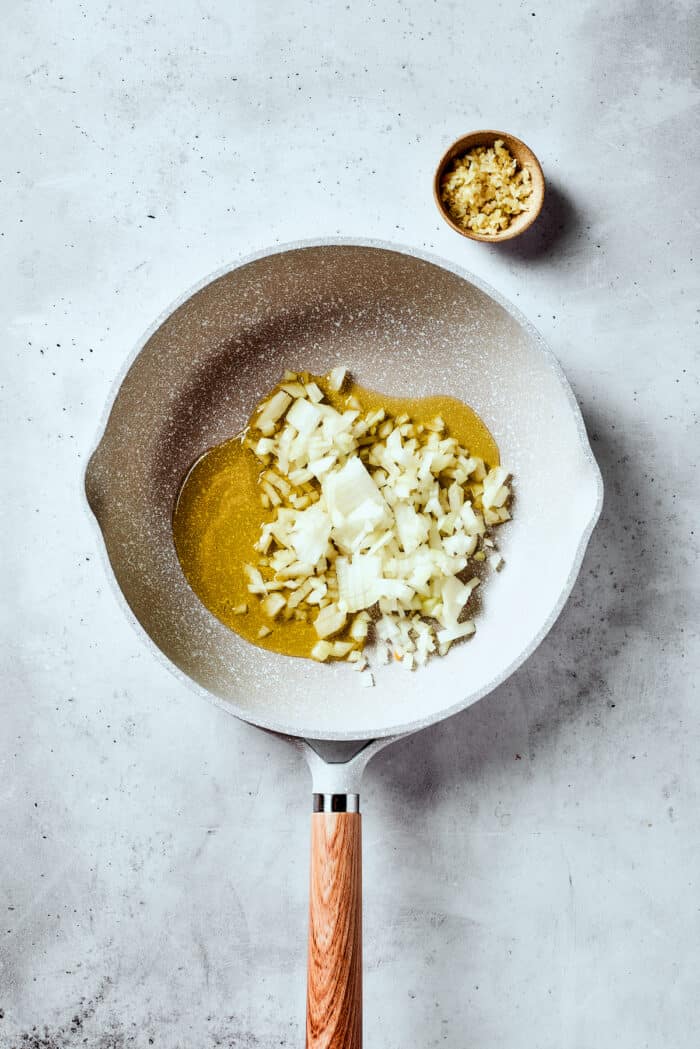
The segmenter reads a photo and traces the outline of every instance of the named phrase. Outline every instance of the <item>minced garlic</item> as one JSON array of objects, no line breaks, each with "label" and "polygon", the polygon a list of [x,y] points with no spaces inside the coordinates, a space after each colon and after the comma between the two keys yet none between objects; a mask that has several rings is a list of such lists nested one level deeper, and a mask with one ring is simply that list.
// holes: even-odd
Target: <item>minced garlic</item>
[{"label": "minced garlic", "polygon": [[530,172],[525,168],[519,167],[516,160],[499,138],[492,147],[478,146],[454,160],[444,174],[441,183],[441,200],[453,221],[467,230],[484,235],[495,235],[507,229],[515,217],[526,210],[532,187]]}]

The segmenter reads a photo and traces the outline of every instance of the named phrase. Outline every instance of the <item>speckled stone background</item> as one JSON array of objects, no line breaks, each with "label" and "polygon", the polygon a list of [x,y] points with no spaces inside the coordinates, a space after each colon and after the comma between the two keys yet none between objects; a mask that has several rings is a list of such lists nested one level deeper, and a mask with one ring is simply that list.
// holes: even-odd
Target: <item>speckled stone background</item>
[{"label": "speckled stone background", "polygon": [[[210,271],[270,245],[321,235],[377,237],[435,252],[491,281],[538,325],[563,363],[579,398],[608,489],[606,505],[572,600],[548,639],[511,681],[472,709],[382,753],[369,768],[365,794],[366,1041],[370,1047],[695,1049],[700,1026],[697,645],[697,296],[698,13],[693,3],[494,4],[241,2],[81,4],[10,4],[4,22],[2,183],[3,313],[3,684],[1,802],[0,1046],[195,1049],[301,1046],[303,1026],[309,779],[296,751],[195,698],[149,655],[114,601],[82,494],[82,472],[115,376],[142,331],[182,292]],[[433,164],[453,137],[480,125],[511,129],[539,153],[550,186],[544,214],[530,234],[500,249],[467,243],[440,221],[429,194]]]}]

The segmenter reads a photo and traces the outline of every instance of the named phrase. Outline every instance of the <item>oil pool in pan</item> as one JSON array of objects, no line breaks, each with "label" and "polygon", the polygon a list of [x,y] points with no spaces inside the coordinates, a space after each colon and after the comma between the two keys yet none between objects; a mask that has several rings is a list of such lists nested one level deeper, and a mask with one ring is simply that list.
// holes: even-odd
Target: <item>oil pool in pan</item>
[{"label": "oil pool in pan", "polygon": [[[253,547],[259,537],[262,524],[272,519],[273,511],[262,507],[258,487],[260,465],[240,434],[206,452],[190,469],[179,493],[173,519],[173,534],[178,557],[189,584],[202,602],[221,622],[251,643],[285,655],[308,657],[318,638],[312,624],[294,620],[273,623],[261,610],[257,600],[248,591],[248,580],[242,566],[255,563],[258,557]],[[337,392],[331,390],[324,377],[309,376],[320,387],[328,403],[342,412],[349,397],[356,397],[365,412],[381,408],[391,415],[408,414],[415,423],[428,423],[438,415],[444,419],[450,436],[491,467],[500,464],[498,446],[483,421],[471,408],[453,397],[398,398],[371,391],[353,383]],[[259,634],[261,627],[272,627],[272,632],[261,638]],[[234,609],[244,604],[249,608],[245,614],[235,613]]]}]

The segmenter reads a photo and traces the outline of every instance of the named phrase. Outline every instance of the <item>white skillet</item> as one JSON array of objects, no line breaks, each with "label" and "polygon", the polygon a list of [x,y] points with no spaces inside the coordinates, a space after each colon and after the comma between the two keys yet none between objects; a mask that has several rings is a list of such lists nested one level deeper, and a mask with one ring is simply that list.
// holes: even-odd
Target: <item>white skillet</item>
[{"label": "white skillet", "polygon": [[[254,257],[191,291],[149,332],[134,354],[113,400],[104,431],[86,470],[86,496],[100,526],[116,581],[137,622],[178,673],[229,712],[250,723],[294,739],[306,756],[313,778],[312,850],[307,1045],[316,1049],[358,1049],[361,1044],[361,876],[359,799],[362,774],[371,756],[392,740],[459,712],[497,687],[532,653],[554,623],[571,590],[602,504],[602,483],[576,402],[558,363],[533,327],[513,308],[475,278],[427,257],[372,242],[315,242]],[[208,448],[240,431],[255,404],[287,367],[323,373],[336,364],[347,365],[362,385],[394,395],[453,394],[476,409],[493,433],[514,480],[513,521],[498,531],[506,567],[486,581],[475,637],[413,674],[390,665],[375,670],[376,688],[360,688],[359,676],[346,665],[321,665],[260,650],[229,631],[203,607],[185,582],[172,544],[171,517],[180,484],[191,464]]]}]

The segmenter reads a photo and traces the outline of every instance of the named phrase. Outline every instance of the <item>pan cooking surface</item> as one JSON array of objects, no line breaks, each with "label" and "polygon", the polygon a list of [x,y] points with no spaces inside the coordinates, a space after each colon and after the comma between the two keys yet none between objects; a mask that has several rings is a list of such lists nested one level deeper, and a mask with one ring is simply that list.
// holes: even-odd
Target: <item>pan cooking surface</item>
[{"label": "pan cooking surface", "polygon": [[[103,436],[85,476],[88,498],[100,524],[115,577],[132,611],[156,646],[182,671],[242,718],[289,734],[331,739],[371,738],[420,727],[470,704],[504,678],[544,636],[567,596],[601,504],[601,483],[573,397],[558,367],[535,332],[478,285],[430,261],[385,248],[346,244],[307,246],[259,258],[213,280],[181,304],[146,341],[120,387]],[[319,665],[255,648],[234,634],[202,606],[185,581],[173,544],[171,520],[177,494],[188,468],[203,452],[241,430],[260,395],[273,386],[290,361],[321,375],[339,362],[347,365],[361,385],[395,396],[425,396],[445,391],[472,405],[498,440],[501,456],[516,477],[514,519],[498,538],[508,569],[488,580],[475,638],[414,674],[379,667],[375,689],[363,689],[350,667]]]}]

